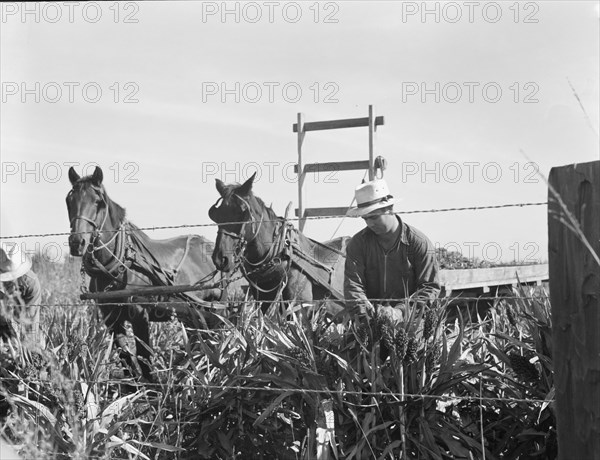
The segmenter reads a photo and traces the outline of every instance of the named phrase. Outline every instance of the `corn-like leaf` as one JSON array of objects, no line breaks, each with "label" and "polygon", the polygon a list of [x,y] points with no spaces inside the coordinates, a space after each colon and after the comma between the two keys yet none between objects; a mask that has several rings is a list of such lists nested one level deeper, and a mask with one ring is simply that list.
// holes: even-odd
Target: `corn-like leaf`
[{"label": "corn-like leaf", "polygon": [[263,422],[266,418],[270,416],[273,411],[280,405],[283,400],[296,393],[293,391],[288,391],[278,396],[273,403],[268,406],[254,422],[253,425],[256,426]]},{"label": "corn-like leaf", "polygon": [[34,414],[36,418],[40,416],[44,418],[46,422],[52,426],[56,425],[57,421],[56,417],[52,413],[48,407],[43,404],[36,401],[33,401],[16,394],[11,394],[11,398],[17,405],[23,409],[29,414]]},{"label": "corn-like leaf", "polygon": [[98,414],[99,414],[100,406],[97,404],[95,395],[88,386],[85,382],[78,382],[82,393],[84,398],[84,402],[86,411],[86,420],[91,423],[91,432],[94,433],[99,429]]},{"label": "corn-like leaf", "polygon": [[100,428],[107,428],[114,418],[122,415],[125,410],[129,407],[136,401],[148,395],[148,390],[141,390],[133,394],[122,397],[113,402],[103,410],[101,416],[102,418],[100,424]]},{"label": "corn-like leaf", "polygon": [[442,454],[431,430],[430,424],[423,417],[419,417],[418,421],[421,432],[426,442],[426,446],[430,454],[434,460],[443,460]]},{"label": "corn-like leaf", "polygon": [[131,445],[129,442],[122,439],[114,435],[110,437],[110,441],[111,442],[107,443],[107,448],[112,448],[119,447],[132,454],[135,455],[144,460],[149,460],[151,459],[138,449]]},{"label": "corn-like leaf", "polygon": [[220,431],[216,433],[218,437],[222,447],[228,454],[233,452],[233,448],[230,438],[229,436],[221,431]]},{"label": "corn-like leaf", "polygon": [[16,405],[22,409],[27,415],[31,419],[39,424],[41,420],[46,423],[47,427],[53,434],[52,439],[65,451],[70,451],[74,448],[70,434],[71,433],[64,433],[69,435],[68,441],[63,440],[63,433],[58,428],[58,420],[46,406],[36,401],[32,401],[19,395],[11,394],[10,397]]},{"label": "corn-like leaf", "polygon": [[396,440],[391,443],[387,445],[382,454],[382,455],[379,456],[377,460],[385,460],[391,458],[394,450],[400,448],[402,444],[401,440]]},{"label": "corn-like leaf", "polygon": [[185,452],[185,449],[164,443],[150,442],[144,442],[132,439],[127,442],[132,443],[142,446],[154,448],[167,452]]}]

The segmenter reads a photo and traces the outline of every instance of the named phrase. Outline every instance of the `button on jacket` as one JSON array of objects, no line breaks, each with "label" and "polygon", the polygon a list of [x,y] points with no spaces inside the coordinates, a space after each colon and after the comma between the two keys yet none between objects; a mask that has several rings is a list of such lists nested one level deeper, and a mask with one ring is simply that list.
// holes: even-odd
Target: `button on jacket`
[{"label": "button on jacket", "polygon": [[[398,216],[401,232],[397,242],[390,250],[385,251],[378,241],[376,234],[367,228],[354,235],[348,244],[347,249],[345,267],[344,294],[350,309],[364,314],[370,299],[396,299],[388,303],[394,305],[403,299],[414,294],[423,301],[436,298],[440,290],[438,267],[434,246],[424,234],[415,228],[406,224]],[[373,303],[383,303],[381,300]]]}]

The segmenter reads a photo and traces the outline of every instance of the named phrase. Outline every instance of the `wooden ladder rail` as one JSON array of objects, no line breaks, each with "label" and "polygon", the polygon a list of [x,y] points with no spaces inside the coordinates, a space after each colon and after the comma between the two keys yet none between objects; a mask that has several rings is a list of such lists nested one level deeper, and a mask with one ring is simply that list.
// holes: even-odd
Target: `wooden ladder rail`
[{"label": "wooden ladder rail", "polygon": [[[357,170],[369,170],[369,180],[374,180],[376,167],[374,153],[374,134],[377,126],[384,125],[384,116],[374,116],[374,105],[369,105],[368,117],[311,122],[305,122],[303,113],[297,113],[297,123],[293,124],[293,132],[297,133],[298,162],[294,169],[298,176],[298,207],[295,211],[296,217],[300,217],[299,228],[302,233],[306,222],[306,218],[310,216],[321,216],[344,215],[348,208],[344,207],[305,208],[303,198],[304,182],[307,174],[334,171]],[[333,162],[321,163],[311,163],[304,165],[302,151],[305,134],[310,131],[349,128],[355,127],[368,127],[369,137],[369,159],[362,161]]]}]

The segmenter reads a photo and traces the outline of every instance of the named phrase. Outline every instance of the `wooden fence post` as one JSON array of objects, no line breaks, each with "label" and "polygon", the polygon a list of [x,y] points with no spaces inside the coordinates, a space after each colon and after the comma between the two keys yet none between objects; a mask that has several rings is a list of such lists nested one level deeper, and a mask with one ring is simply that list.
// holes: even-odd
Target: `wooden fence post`
[{"label": "wooden fence post", "polygon": [[[600,454],[600,268],[598,261],[600,250],[600,161],[551,168],[549,179],[548,208],[549,264],[549,281],[553,326],[553,360],[556,402],[559,460],[586,459],[598,458]],[[577,234],[564,206],[577,222],[589,245],[585,244]]]}]

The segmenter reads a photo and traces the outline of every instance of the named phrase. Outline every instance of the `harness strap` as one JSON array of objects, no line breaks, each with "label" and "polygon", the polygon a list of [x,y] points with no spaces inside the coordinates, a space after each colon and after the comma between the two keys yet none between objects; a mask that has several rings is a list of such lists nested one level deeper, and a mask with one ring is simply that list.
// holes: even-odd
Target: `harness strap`
[{"label": "harness strap", "polygon": [[[125,271],[131,267],[133,261],[129,258],[125,257],[125,262],[121,261],[124,257],[127,234],[125,230],[125,221],[116,233],[114,238],[115,242],[115,251],[110,251],[107,246],[110,243],[106,243],[98,247],[94,247],[93,242],[89,244],[88,251],[83,259],[83,265],[86,272],[91,276],[102,274],[108,277],[112,280],[111,284],[106,289],[111,289],[117,283],[126,284],[125,280],[119,278]],[[99,249],[105,249],[112,254],[113,259],[106,265],[99,262],[94,253]]]},{"label": "harness strap", "polygon": [[[298,242],[299,231],[286,219],[290,205],[288,205],[285,215],[277,224],[273,232],[272,243],[269,249],[263,258],[255,263],[250,261],[244,256],[246,244],[256,239],[263,222],[263,215],[251,240],[247,240],[244,236],[246,222],[243,223],[239,233],[230,232],[219,226],[219,234],[227,236],[238,241],[236,251],[238,258],[238,263],[244,276],[252,287],[260,292],[269,293],[279,289],[280,292],[287,283],[287,273],[291,266],[297,267],[313,281],[331,292],[337,300],[343,300],[343,295],[332,286],[331,282],[334,271],[333,267],[325,264],[306,252]],[[285,277],[272,289],[262,289],[252,278],[256,279],[268,275],[270,271],[277,269],[282,264],[284,259],[287,260],[287,266],[284,270]],[[316,246],[322,247],[343,257],[344,253],[323,243],[308,239]],[[250,217],[253,218],[251,208],[247,201],[238,196],[241,201],[245,204],[250,213]],[[211,209],[211,212],[219,203],[219,199]],[[256,220],[251,219],[252,223],[256,225]]]},{"label": "harness strap", "polygon": [[193,237],[192,235],[188,235],[187,237],[185,250],[181,260],[177,267],[173,270],[174,277],[173,275],[174,280],[172,281],[175,281],[177,274],[183,265],[186,258],[188,254],[189,253],[191,240]]},{"label": "harness strap", "polygon": [[[165,286],[174,285],[175,274],[166,272],[153,254],[142,240],[134,234],[130,235],[132,246],[136,247],[139,256],[136,260],[136,265],[142,273],[146,274],[151,280],[154,285],[161,285]],[[146,265],[142,264],[143,261]]]},{"label": "harness strap", "polygon": [[318,268],[302,259],[293,259],[292,264],[299,269],[313,281],[329,291],[333,296],[336,300],[344,302],[344,295],[339,291],[332,286],[331,281],[331,271],[328,278],[328,279],[324,281],[322,274],[322,269]]},{"label": "harness strap", "polygon": [[333,252],[337,253],[339,255],[343,256],[347,255],[343,252],[324,243],[308,238],[311,242],[315,244]]},{"label": "harness strap", "polygon": [[70,220],[70,225],[73,226],[73,223],[77,220],[83,220],[91,224],[95,228],[97,228],[97,225],[95,221],[84,216],[76,216]]},{"label": "harness strap", "polygon": [[[303,272],[314,282],[331,292],[334,297],[338,300],[343,301],[344,297],[343,293],[334,288],[332,284],[332,279],[334,272],[334,266],[340,258],[332,265],[325,264],[306,252],[299,243],[298,240],[300,234],[298,230],[293,227],[295,239],[289,245],[291,251],[290,258],[294,266],[298,268]],[[340,256],[344,256],[345,254],[325,244],[316,242],[320,246],[332,251]]]}]

